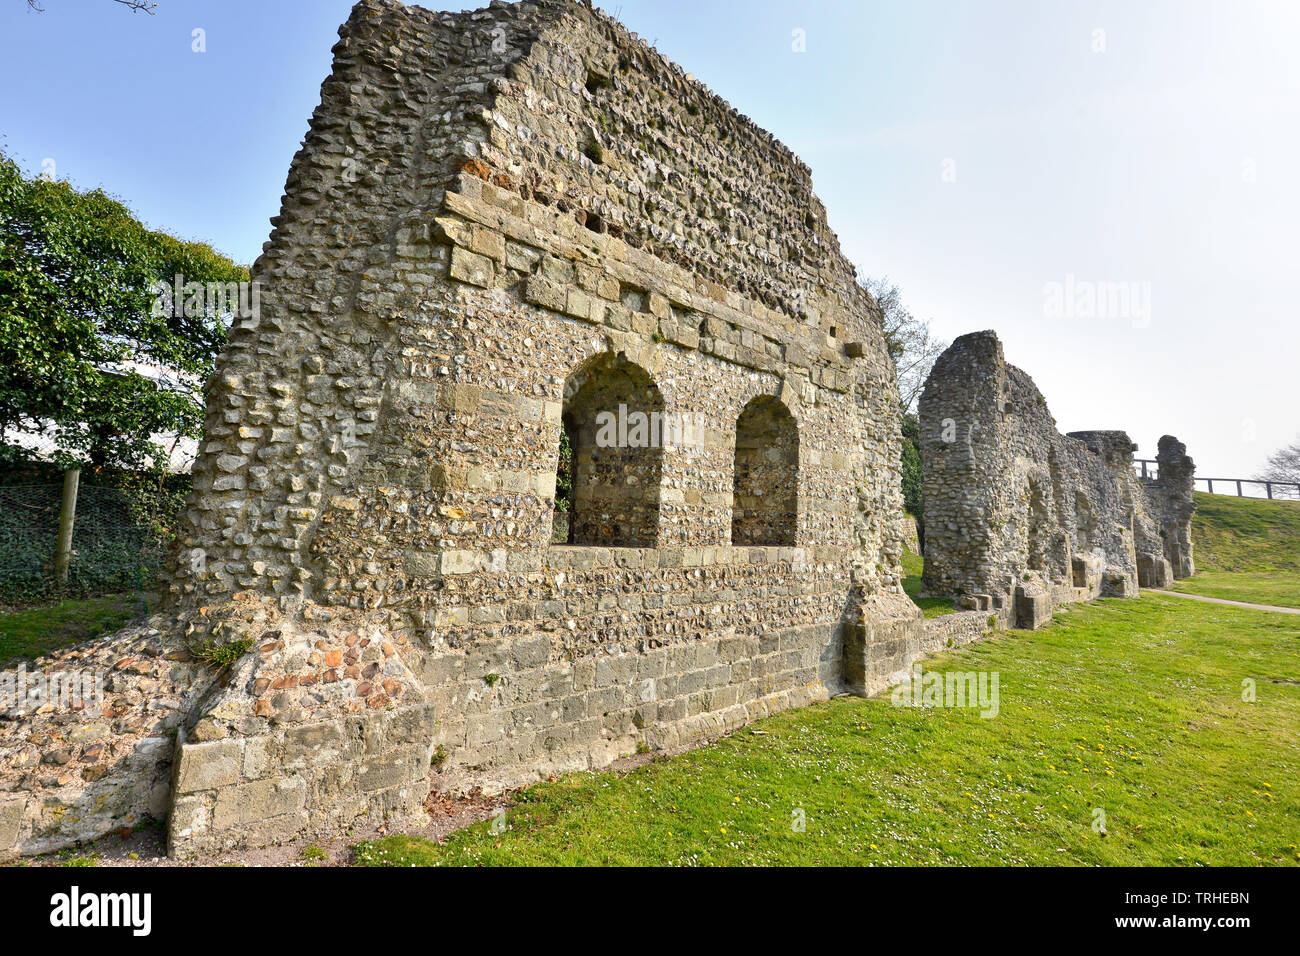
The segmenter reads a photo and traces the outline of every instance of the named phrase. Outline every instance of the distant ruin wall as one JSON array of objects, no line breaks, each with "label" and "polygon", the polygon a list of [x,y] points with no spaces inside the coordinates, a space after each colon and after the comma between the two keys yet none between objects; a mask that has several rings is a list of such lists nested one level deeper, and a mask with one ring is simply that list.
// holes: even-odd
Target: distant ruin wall
[{"label": "distant ruin wall", "polygon": [[1041,394],[1026,373],[1006,363],[1000,342],[992,331],[963,335],[937,360],[920,401],[926,528],[923,592],[996,607],[1040,598],[1050,612],[1051,603],[1103,595],[1134,596],[1140,587],[1162,587],[1193,572],[1190,532],[1193,464],[1183,445],[1167,435],[1160,440],[1161,470],[1158,480],[1144,482],[1133,473],[1133,443],[1123,431],[1097,431],[1060,434]]},{"label": "distant ruin wall", "polygon": [[1150,508],[1161,533],[1165,559],[1169,560],[1174,578],[1191,577],[1195,572],[1191,529],[1192,517],[1195,511],[1194,492],[1195,462],[1187,455],[1185,444],[1168,435],[1160,438],[1158,444],[1156,477],[1143,480]]}]

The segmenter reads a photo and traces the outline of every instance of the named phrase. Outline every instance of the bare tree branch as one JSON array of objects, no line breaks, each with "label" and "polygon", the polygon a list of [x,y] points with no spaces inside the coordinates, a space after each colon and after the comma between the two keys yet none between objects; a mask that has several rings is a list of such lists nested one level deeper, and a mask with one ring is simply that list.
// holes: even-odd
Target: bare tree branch
[{"label": "bare tree branch", "polygon": [[1300,438],[1297,438],[1293,443],[1280,449],[1269,457],[1263,471],[1255,477],[1259,480],[1300,483]]},{"label": "bare tree branch", "polygon": [[[152,0],[113,0],[134,12],[142,12],[153,16],[158,4]],[[30,10],[40,13],[45,12],[45,8],[41,5],[40,0],[26,0]]]},{"label": "bare tree branch", "polygon": [[891,358],[895,365],[900,394],[900,401],[905,412],[913,411],[935,360],[949,344],[932,336],[928,321],[915,318],[902,302],[902,294],[897,286],[886,277],[879,279],[861,279],[861,284],[874,296],[882,311],[882,331]]}]

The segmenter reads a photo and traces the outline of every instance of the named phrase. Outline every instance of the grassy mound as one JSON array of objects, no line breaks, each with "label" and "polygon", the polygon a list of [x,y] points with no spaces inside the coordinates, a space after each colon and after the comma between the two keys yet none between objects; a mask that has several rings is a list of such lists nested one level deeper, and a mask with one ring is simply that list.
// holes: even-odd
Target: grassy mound
[{"label": "grassy mound", "polygon": [[904,576],[903,581],[904,590],[914,603],[920,607],[925,618],[941,616],[955,612],[950,598],[917,597],[922,586],[923,557],[905,549],[901,561]]},{"label": "grassy mound", "polygon": [[1195,577],[1177,582],[1174,590],[1225,599],[1300,608],[1300,501],[1275,501],[1196,493],[1198,510],[1193,520],[1192,536],[1197,573]]},{"label": "grassy mound", "polygon": [[1300,501],[1285,501],[1231,497],[1197,492],[1195,496],[1198,510],[1193,519],[1192,538],[1197,569],[1225,572],[1264,572],[1285,570],[1300,571]]}]

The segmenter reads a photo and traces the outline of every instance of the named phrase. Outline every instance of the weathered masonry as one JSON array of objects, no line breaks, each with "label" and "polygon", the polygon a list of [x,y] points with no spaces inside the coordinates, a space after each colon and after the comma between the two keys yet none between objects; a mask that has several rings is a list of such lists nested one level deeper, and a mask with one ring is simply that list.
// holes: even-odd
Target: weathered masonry
[{"label": "weathered masonry", "polygon": [[1194,465],[1183,444],[1170,436],[1160,438],[1157,479],[1137,478],[1133,465],[1134,444],[1123,431],[1090,431],[1060,435],[1042,396],[1027,374],[1005,362],[1001,345],[993,331],[963,335],[939,358],[926,385],[919,407],[924,460],[925,556],[923,584],[926,594],[955,597],[960,607],[1009,609],[1018,626],[1035,627],[1049,618],[1053,604],[1100,596],[1136,596],[1140,587],[1163,587],[1194,572],[1190,531]]},{"label": "weathered masonry", "polygon": [[[253,278],[261,284],[261,316],[235,330],[209,387],[207,429],[172,580],[169,619],[140,640],[150,660],[179,659],[170,673],[189,688],[139,730],[152,749],[119,754],[93,783],[76,748],[61,779],[33,772],[34,788],[0,804],[0,849],[57,845],[73,816],[103,829],[168,805],[171,851],[178,855],[316,833],[418,812],[430,788],[503,787],[721,733],[759,716],[842,692],[873,693],[921,652],[985,634],[989,614],[956,615],[926,631],[900,584],[902,525],[896,385],[873,303],[840,252],[805,166],[777,141],[614,21],[575,2],[502,3],[461,15],[364,0],[341,29],[333,66]],[[227,669],[185,677],[183,648],[203,640],[243,652]],[[571,488],[571,509],[556,515],[557,478]],[[141,766],[161,784],[137,793]]]}]

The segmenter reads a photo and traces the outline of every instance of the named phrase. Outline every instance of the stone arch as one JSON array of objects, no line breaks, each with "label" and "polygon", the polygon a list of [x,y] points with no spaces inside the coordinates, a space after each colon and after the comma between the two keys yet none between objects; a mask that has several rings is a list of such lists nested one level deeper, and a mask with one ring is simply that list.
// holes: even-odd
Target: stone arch
[{"label": "stone arch", "polygon": [[[560,441],[568,441],[570,470],[567,476],[571,490],[566,543],[619,547],[654,547],[658,537],[664,427],[664,399],[651,374],[623,353],[604,352],[584,362],[569,375],[564,385]],[[564,461],[557,462],[557,483],[562,482]]]},{"label": "stone arch", "polygon": [[797,538],[799,439],[797,422],[788,408],[777,398],[764,395],[753,399],[744,406],[736,422],[731,543],[737,546],[794,546]]}]

